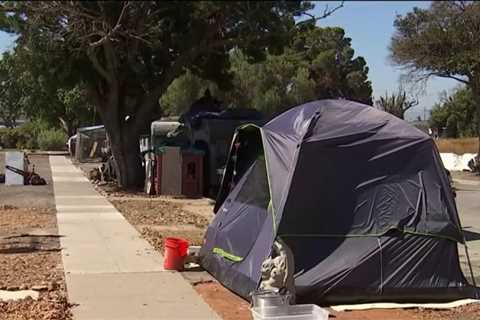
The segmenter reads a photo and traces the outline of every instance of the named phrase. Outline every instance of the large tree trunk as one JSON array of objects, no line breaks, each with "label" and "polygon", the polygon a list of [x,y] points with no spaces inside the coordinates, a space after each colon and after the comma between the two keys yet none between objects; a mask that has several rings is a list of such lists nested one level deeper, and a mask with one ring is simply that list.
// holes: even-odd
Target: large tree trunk
[{"label": "large tree trunk", "polygon": [[62,129],[68,137],[70,137],[76,133],[76,129],[78,128],[74,128],[73,122],[75,121],[70,120],[66,119],[68,118],[59,117],[59,121]]},{"label": "large tree trunk", "polygon": [[120,112],[121,108],[118,103],[118,95],[112,94],[102,108],[97,108],[99,112],[106,129],[110,143],[111,151],[116,163],[117,175],[117,181],[120,187],[127,189],[135,189],[143,187],[144,181],[144,171],[142,165],[139,142],[139,135],[142,130],[142,126],[146,124],[136,122],[131,118],[127,120],[122,112]]},{"label": "large tree trunk", "polygon": [[477,131],[478,141],[479,147],[477,151],[480,157],[480,92],[476,92],[478,93],[474,93],[475,100],[474,98],[474,100],[476,104],[477,122]]},{"label": "large tree trunk", "polygon": [[117,171],[118,185],[124,188],[139,188],[143,187],[144,181],[144,172],[141,159],[139,144],[139,135],[136,134],[137,130],[129,130],[129,126],[120,126],[120,130],[113,128],[108,129],[109,126],[106,126],[110,140],[112,153],[116,163],[118,172]]},{"label": "large tree trunk", "polygon": [[[114,71],[112,75],[105,74],[106,83],[99,83],[94,87],[88,87],[89,94],[93,101],[105,127],[110,140],[111,151],[116,163],[117,175],[117,180],[120,187],[128,189],[139,188],[143,187],[145,178],[145,174],[142,163],[139,138],[141,133],[149,132],[151,121],[161,116],[161,110],[159,107],[158,101],[162,94],[173,80],[177,74],[172,72],[167,75],[162,85],[147,93],[143,97],[139,96],[135,97],[137,101],[129,101],[127,106],[126,93],[122,91],[121,87]],[[99,62],[94,57],[94,64]],[[107,72],[99,67],[102,72]]]}]

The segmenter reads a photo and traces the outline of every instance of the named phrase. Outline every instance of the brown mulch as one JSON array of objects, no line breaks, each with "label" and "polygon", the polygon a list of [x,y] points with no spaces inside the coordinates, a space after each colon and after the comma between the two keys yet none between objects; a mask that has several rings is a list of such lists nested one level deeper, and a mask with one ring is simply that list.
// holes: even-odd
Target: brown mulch
[{"label": "brown mulch", "polygon": [[131,224],[136,225],[193,225],[199,228],[206,228],[210,222],[204,216],[197,215],[182,209],[182,205],[166,201],[154,201],[150,200],[140,201],[118,200],[113,200],[112,203],[125,217]]},{"label": "brown mulch", "polygon": [[[40,292],[39,300],[34,300],[30,298],[16,301],[0,301],[0,320],[47,319],[55,320],[71,319],[71,314],[66,292],[60,250],[59,238],[55,236],[57,232],[55,211],[51,209],[19,208],[9,205],[2,205],[0,211],[0,290],[36,290]],[[46,235],[41,235],[42,231]]]},{"label": "brown mulch", "polygon": [[0,302],[0,320],[30,320],[34,319],[51,320],[65,320],[73,318],[69,310],[70,306],[64,293],[57,291],[41,293],[38,300],[34,300],[30,298],[17,301]]},{"label": "brown mulch", "polygon": [[201,246],[203,244],[204,230],[190,230],[186,231],[180,230],[168,230],[158,231],[148,227],[143,227],[140,231],[143,237],[158,251],[164,254],[164,239],[168,237],[172,237],[181,238],[185,239],[189,241],[189,245],[197,246]]},{"label": "brown mulch", "polygon": [[46,286],[61,287],[60,289],[64,289],[63,274],[61,267],[61,258],[58,252],[31,252],[33,253],[10,254],[0,254],[0,261],[0,288],[12,290],[19,289],[29,289],[35,286],[42,285]]},{"label": "brown mulch", "polygon": [[33,229],[56,229],[56,219],[54,211],[52,209],[38,208],[19,208],[8,205],[2,205],[0,208],[0,236],[5,235],[18,234],[28,232]]},{"label": "brown mulch", "polygon": [[190,245],[202,245],[205,231],[210,221],[203,216],[192,213],[183,209],[183,203],[166,201],[157,199],[153,200],[146,199],[141,201],[125,199],[127,200],[110,200],[112,203],[122,214],[141,234],[155,249],[163,254],[164,250],[164,239],[168,237],[173,237],[182,238],[188,240]]},{"label": "brown mulch", "polygon": [[101,184],[97,184],[94,188],[103,195],[109,197],[127,197],[125,198],[139,197],[143,198],[147,196],[148,197],[143,190],[126,190],[119,187],[116,183],[112,182],[106,182],[108,183]]}]

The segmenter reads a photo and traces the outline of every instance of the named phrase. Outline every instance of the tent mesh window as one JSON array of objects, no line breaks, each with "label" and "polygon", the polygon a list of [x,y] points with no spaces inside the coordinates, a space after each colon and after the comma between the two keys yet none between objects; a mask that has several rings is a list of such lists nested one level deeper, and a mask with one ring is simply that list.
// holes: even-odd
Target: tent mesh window
[{"label": "tent mesh window", "polygon": [[[223,184],[225,188],[229,187],[231,191],[229,195],[224,201],[224,210],[218,212],[222,223],[218,227],[216,254],[221,250],[225,259],[232,260],[224,254],[236,257],[240,261],[245,258],[253,247],[257,238],[268,216],[268,210],[270,198],[265,159],[259,130],[248,130],[239,132],[234,143],[238,143],[234,150],[233,157],[241,161],[242,166],[236,166],[232,162],[226,172],[226,179]],[[244,239],[245,232],[250,235]]]},{"label": "tent mesh window", "polygon": [[235,200],[236,201],[250,205],[262,208],[267,209],[270,199],[269,190],[266,171],[265,160],[264,156],[260,155],[254,162],[251,167],[251,170],[249,175],[245,181]]},{"label": "tent mesh window", "polygon": [[234,162],[231,168],[232,174],[229,178],[231,191],[240,181],[245,176],[236,196],[232,200],[246,205],[250,205],[267,210],[270,200],[270,195],[263,146],[260,131],[255,127],[247,127],[239,131],[234,144]]},{"label": "tent mesh window", "polygon": [[[257,195],[263,197],[268,197],[268,199],[258,199],[262,203],[266,202],[266,209],[270,200],[268,182],[267,178],[262,140],[260,132],[258,128],[251,126],[237,131],[233,141],[222,184],[214,211],[216,212],[221,205],[225,200],[229,194],[236,186],[245,174],[252,169],[255,171],[255,176],[254,181],[247,181],[247,187],[251,191],[255,190],[264,195]],[[242,191],[242,197],[250,197],[247,191]],[[258,159],[263,164],[255,164]],[[258,185],[256,189],[253,186]]]},{"label": "tent mesh window", "polygon": [[102,156],[102,147],[104,150],[107,146],[107,139],[106,130],[103,128],[89,129],[85,129],[79,128],[77,132],[77,139],[75,149],[75,157],[77,161],[82,162],[96,162],[101,160]]}]

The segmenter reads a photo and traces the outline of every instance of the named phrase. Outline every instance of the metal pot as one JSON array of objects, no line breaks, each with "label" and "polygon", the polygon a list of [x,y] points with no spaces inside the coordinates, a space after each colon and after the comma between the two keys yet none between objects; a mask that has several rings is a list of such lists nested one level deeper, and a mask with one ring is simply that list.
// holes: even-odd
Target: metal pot
[{"label": "metal pot", "polygon": [[291,296],[290,294],[285,294],[283,295],[275,292],[266,291],[262,292],[256,292],[252,294],[252,302],[254,308],[261,308],[261,309],[270,307],[279,306],[284,306],[290,304]]}]

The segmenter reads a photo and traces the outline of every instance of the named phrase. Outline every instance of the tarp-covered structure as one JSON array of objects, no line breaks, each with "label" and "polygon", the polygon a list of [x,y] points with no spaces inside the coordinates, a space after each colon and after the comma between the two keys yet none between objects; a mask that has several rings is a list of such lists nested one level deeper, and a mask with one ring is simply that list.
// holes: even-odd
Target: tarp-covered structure
[{"label": "tarp-covered structure", "polygon": [[275,238],[280,237],[294,253],[297,301],[323,304],[383,301],[407,302],[448,301],[466,297],[478,297],[477,288],[470,285],[461,271],[457,247],[464,239],[451,188],[435,144],[430,137],[402,120],[372,107],[345,100],[322,100],[312,102],[290,109],[261,127],[243,126],[235,134],[215,209],[216,215],[205,235],[205,242],[200,253],[203,267],[228,288],[246,298],[258,287],[261,277],[261,264],[270,255]]}]

